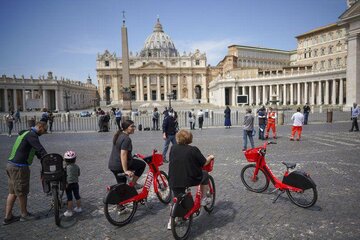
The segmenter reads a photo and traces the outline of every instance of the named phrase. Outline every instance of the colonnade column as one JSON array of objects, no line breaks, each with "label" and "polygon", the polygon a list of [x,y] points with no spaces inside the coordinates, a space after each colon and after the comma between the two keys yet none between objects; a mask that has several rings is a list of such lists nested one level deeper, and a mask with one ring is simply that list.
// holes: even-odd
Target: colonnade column
[{"label": "colonnade column", "polygon": [[259,96],[259,86],[255,86],[255,90],[256,94],[255,95],[255,99],[256,105],[259,105],[259,99],[260,101]]},{"label": "colonnade column", "polygon": [[263,85],[262,88],[262,102],[264,106],[266,102],[267,102],[266,95],[266,85]]},{"label": "colonnade column", "polygon": [[287,93],[286,84],[283,84],[283,105],[286,105],[287,103]]},{"label": "colonnade column", "polygon": [[343,105],[343,89],[344,91],[343,87],[343,83],[344,85],[343,79],[340,79],[339,84],[339,105]]},{"label": "colonnade column", "polygon": [[279,105],[280,97],[280,87],[278,83],[276,86],[276,91],[277,99],[276,97],[277,103],[275,104]]},{"label": "colonnade column", "polygon": [[150,76],[151,75],[147,76],[147,101],[150,101],[151,100],[150,93],[151,95],[150,88],[151,88],[150,83]]},{"label": "colonnade column", "polygon": [[290,86],[290,105],[293,105],[294,92],[293,89],[293,83],[291,83]]},{"label": "colonnade column", "polygon": [[[22,110],[25,111],[26,107],[26,95],[25,90],[22,90]],[[57,101],[57,97],[55,97],[55,101]],[[55,96],[57,92],[58,91],[55,91]],[[57,106],[56,109],[58,109]]]},{"label": "colonnade column", "polygon": [[136,101],[139,101],[140,99],[140,88],[139,83],[140,85],[139,80],[139,75],[135,75],[136,87]]},{"label": "colonnade column", "polygon": [[327,79],[325,82],[325,95],[324,104],[327,105],[329,104],[329,82]]},{"label": "colonnade column", "polygon": [[318,95],[317,104],[320,105],[322,104],[322,83],[320,80],[318,83]]},{"label": "colonnade column", "polygon": [[14,112],[16,108],[17,110],[17,102],[16,93],[16,89],[13,89],[13,110]]},{"label": "colonnade column", "polygon": [[4,107],[4,111],[7,112],[9,111],[8,104],[8,91],[5,87],[4,89],[4,102],[5,106]]},{"label": "colonnade column", "polygon": [[297,103],[298,105],[301,104],[301,95],[300,97],[301,93],[301,85],[299,82],[297,85]]},{"label": "colonnade column", "polygon": [[332,84],[332,98],[331,103],[332,105],[336,105],[336,79],[333,79]]},{"label": "colonnade column", "polygon": [[237,106],[236,99],[236,86],[234,87],[232,87],[232,106]]},{"label": "colonnade column", "polygon": [[311,82],[311,105],[315,105],[315,82]]},{"label": "colonnade column", "polygon": [[181,88],[180,83],[181,85],[180,76],[181,75],[177,75],[177,100],[180,100],[181,96]]},{"label": "colonnade column", "polygon": [[157,95],[156,99],[157,101],[161,101],[161,92],[160,81],[160,77],[161,76],[157,75]]},{"label": "colonnade column", "polygon": [[144,82],[143,76],[140,76],[139,81],[140,79],[140,85],[139,83],[140,89],[140,101],[144,101],[144,90],[143,92],[144,88],[143,80]]},{"label": "colonnade column", "polygon": [[304,84],[304,102],[305,104],[308,103],[308,84],[306,81]]},{"label": "colonnade column", "polygon": [[249,96],[248,94],[249,98],[249,105],[251,106],[253,103],[253,98],[252,100],[253,96],[252,91],[252,86],[249,86]]},{"label": "colonnade column", "polygon": [[272,85],[269,85],[269,100],[272,101],[273,99],[272,98],[273,92]]}]

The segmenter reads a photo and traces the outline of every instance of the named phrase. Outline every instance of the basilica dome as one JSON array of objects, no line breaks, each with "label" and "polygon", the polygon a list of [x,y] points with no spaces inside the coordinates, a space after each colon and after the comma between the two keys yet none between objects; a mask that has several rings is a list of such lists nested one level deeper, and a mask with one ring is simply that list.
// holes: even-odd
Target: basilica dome
[{"label": "basilica dome", "polygon": [[146,39],[144,46],[140,53],[140,56],[145,57],[176,57],[179,55],[177,49],[176,49],[174,44],[169,36],[165,33],[164,32],[161,24],[159,18],[158,18],[156,23],[154,27],[153,33]]}]

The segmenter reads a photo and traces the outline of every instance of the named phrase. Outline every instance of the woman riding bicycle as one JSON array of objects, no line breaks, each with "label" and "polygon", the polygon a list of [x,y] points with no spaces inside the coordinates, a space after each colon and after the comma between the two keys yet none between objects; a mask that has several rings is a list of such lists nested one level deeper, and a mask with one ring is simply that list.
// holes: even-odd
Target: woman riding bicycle
[{"label": "woman riding bicycle", "polygon": [[201,169],[202,167],[210,163],[210,161],[214,159],[214,155],[208,155],[206,159],[197,147],[188,145],[193,142],[192,141],[193,136],[191,132],[184,130],[180,130],[176,135],[176,140],[178,144],[172,146],[169,157],[170,161],[169,166],[169,185],[172,190],[175,197],[182,196],[185,192],[186,188],[193,186],[201,185],[202,198],[201,205],[206,205],[208,201],[206,194],[208,190],[209,176],[207,172]]},{"label": "woman riding bicycle", "polygon": [[134,121],[127,120],[122,123],[122,130],[117,131],[113,138],[113,144],[112,151],[110,157],[108,166],[115,176],[118,183],[122,182],[121,178],[116,175],[119,173],[124,173],[130,177],[132,177],[132,184],[135,188],[139,188],[137,181],[144,171],[146,164],[141,160],[132,158],[132,143],[131,139],[129,135],[134,133],[135,129]]}]

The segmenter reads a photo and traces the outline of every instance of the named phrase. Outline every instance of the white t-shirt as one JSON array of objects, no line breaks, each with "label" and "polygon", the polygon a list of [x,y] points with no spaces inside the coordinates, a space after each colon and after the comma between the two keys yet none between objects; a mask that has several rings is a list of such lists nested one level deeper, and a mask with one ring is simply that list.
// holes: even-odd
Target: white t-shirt
[{"label": "white t-shirt", "polygon": [[295,112],[297,113],[294,113],[292,117],[290,118],[294,121],[293,126],[303,126],[304,118],[303,114],[299,112]]},{"label": "white t-shirt", "polygon": [[204,112],[202,111],[200,111],[197,113],[197,117],[203,117],[204,116]]}]

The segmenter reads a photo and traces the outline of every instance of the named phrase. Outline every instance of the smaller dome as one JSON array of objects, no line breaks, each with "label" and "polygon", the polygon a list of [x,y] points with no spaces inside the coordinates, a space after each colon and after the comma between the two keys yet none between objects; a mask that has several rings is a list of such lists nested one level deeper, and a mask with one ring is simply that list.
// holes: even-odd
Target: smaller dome
[{"label": "smaller dome", "polygon": [[174,57],[178,56],[178,52],[174,44],[169,36],[165,33],[164,32],[161,24],[159,18],[158,18],[156,23],[154,27],[153,33],[146,39],[144,46],[140,53],[140,56],[145,57]]}]

